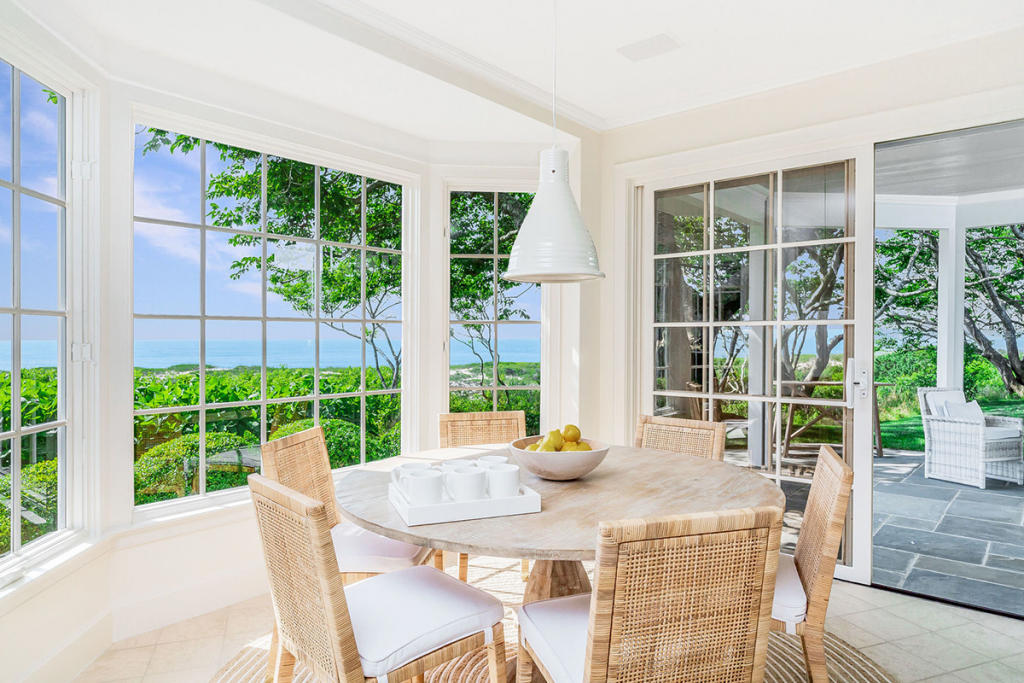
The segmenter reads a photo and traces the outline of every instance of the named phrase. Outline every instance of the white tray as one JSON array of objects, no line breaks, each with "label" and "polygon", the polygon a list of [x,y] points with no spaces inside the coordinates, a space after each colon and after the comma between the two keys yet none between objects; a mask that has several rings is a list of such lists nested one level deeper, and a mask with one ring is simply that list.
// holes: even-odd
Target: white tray
[{"label": "white tray", "polygon": [[445,491],[439,504],[412,506],[395,483],[389,483],[389,500],[408,526],[412,526],[457,521],[534,513],[541,511],[541,497],[535,490],[521,484],[519,495],[505,498],[487,498],[470,501],[453,501]]}]

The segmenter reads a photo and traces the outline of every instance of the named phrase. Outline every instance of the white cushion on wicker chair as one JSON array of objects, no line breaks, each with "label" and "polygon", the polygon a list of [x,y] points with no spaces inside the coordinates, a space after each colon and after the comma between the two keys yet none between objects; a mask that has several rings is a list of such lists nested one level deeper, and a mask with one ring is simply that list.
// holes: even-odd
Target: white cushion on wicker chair
[{"label": "white cushion on wicker chair", "polygon": [[986,441],[995,441],[1007,439],[1018,439],[1021,437],[1021,433],[1018,429],[1011,427],[986,427],[984,437]]},{"label": "white cushion on wicker chair", "polygon": [[952,393],[943,391],[941,392],[930,392],[925,395],[925,399],[932,415],[947,417],[946,404]]},{"label": "white cushion on wicker chair", "polygon": [[501,602],[492,596],[431,567],[418,566],[370,578],[347,586],[345,592],[358,652],[365,677],[374,677],[385,674],[440,647],[480,632],[487,632],[502,619],[504,610]]},{"label": "white cushion on wicker chair", "polygon": [[801,581],[795,565],[794,557],[790,555],[780,554],[778,564],[772,614],[772,618],[781,621],[792,624],[800,623],[805,620],[807,607],[807,598]]},{"label": "white cushion on wicker chair", "polygon": [[553,679],[550,683],[581,683],[583,679],[591,595],[586,593],[567,597],[531,602],[519,608],[519,621],[521,634]]},{"label": "white cushion on wicker chair", "polygon": [[975,400],[968,403],[964,403],[949,401],[945,402],[946,415],[951,418],[958,419],[964,419],[980,421],[984,421],[984,414],[978,402]]},{"label": "white cushion on wicker chair", "polygon": [[377,573],[385,573],[416,566],[422,563],[429,549],[384,537],[352,524],[344,523],[332,527],[331,533],[340,572]]}]

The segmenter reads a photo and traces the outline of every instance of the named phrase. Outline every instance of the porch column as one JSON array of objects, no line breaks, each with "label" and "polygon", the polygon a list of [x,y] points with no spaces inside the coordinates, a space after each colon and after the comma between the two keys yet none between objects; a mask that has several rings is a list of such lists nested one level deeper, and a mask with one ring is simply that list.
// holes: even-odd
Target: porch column
[{"label": "porch column", "polygon": [[963,388],[964,321],[965,248],[966,230],[958,222],[954,226],[939,231],[937,326],[937,386]]}]

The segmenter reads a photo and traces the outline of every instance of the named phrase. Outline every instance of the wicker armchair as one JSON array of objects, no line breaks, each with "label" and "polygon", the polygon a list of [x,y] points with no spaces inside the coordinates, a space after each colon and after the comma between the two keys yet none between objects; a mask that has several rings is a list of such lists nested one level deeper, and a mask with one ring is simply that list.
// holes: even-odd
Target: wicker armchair
[{"label": "wicker armchair", "polygon": [[779,560],[771,624],[773,630],[799,635],[803,642],[803,650],[808,677],[812,683],[828,683],[828,676],[823,641],[826,613],[853,480],[853,470],[828,446],[821,446],[794,556],[781,555]]},{"label": "wicker armchair", "polygon": [[[495,412],[451,413],[439,414],[439,445],[442,449],[462,446],[511,442],[526,436],[525,411],[499,411]],[[459,553],[459,576],[461,580],[468,581],[468,554]],[[529,561],[524,559],[522,563],[522,572],[524,581],[529,571]],[[438,551],[434,566],[443,570],[442,553]]]},{"label": "wicker armchair", "polygon": [[673,451],[720,461],[724,459],[726,423],[639,415],[635,443],[635,447]]},{"label": "wicker armchair", "polygon": [[487,644],[490,683],[505,683],[503,608],[500,601],[433,568],[418,566],[374,577],[346,587],[337,569],[331,529],[336,521],[328,505],[255,473],[249,481],[270,581],[278,633],[270,653],[273,664],[268,681],[290,683],[296,661],[301,662],[320,683],[395,683],[412,678],[421,680],[426,671]]},{"label": "wicker armchair", "polygon": [[986,415],[979,419],[952,418],[946,414],[945,403],[965,403],[962,390],[950,388],[918,388],[918,394],[925,436],[925,477],[975,486],[985,489],[987,477],[1024,485],[1024,419]]},{"label": "wicker armchair", "polygon": [[780,541],[783,509],[772,507],[601,523],[599,530],[593,593],[527,603],[519,610],[520,638],[517,683],[531,683],[536,667],[549,683],[638,683],[646,681],[715,681],[719,683],[759,683],[763,680]]}]

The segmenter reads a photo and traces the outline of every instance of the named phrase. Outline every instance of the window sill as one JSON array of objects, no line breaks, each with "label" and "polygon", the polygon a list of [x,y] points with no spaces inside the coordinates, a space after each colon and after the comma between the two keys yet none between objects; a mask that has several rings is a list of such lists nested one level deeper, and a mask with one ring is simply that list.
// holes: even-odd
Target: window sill
[{"label": "window sill", "polygon": [[0,564],[0,578],[5,585],[0,585],[0,617],[75,570],[93,560],[105,551],[108,545],[90,537],[83,530],[64,530],[53,533],[50,537],[30,546],[29,551],[7,559]]}]

